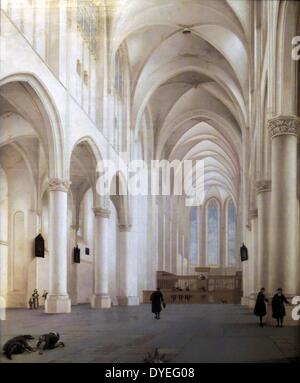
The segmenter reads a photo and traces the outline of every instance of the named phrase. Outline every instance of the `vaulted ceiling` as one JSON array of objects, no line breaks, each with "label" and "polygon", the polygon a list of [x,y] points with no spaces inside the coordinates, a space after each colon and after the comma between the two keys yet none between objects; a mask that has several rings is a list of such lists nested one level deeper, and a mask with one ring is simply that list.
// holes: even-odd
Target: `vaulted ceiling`
[{"label": "vaulted ceiling", "polygon": [[112,58],[121,46],[127,50],[131,78],[132,114],[133,128],[137,133],[141,126],[142,117],[146,110],[150,111],[154,127],[155,155],[156,159],[205,159],[205,180],[206,188],[216,188],[224,190],[238,200],[239,189],[242,135],[248,124],[249,66],[249,39],[250,1],[218,0],[119,0],[112,24]]}]

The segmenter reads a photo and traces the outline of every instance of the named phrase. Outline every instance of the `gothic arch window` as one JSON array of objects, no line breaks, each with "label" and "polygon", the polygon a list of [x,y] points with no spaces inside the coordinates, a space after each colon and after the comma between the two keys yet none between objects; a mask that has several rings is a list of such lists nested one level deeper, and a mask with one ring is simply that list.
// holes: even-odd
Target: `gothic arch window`
[{"label": "gothic arch window", "polygon": [[[74,70],[76,70],[75,94],[78,101],[93,120],[96,121],[96,107],[97,99],[96,70],[97,64],[96,57],[100,55],[97,50],[98,38],[101,28],[100,23],[101,19],[98,13],[99,8],[95,0],[77,0],[76,16],[77,28],[78,32],[77,39],[77,48],[71,48],[77,56],[74,65]],[[70,16],[74,14],[71,11]]]},{"label": "gothic arch window", "polygon": [[77,0],[77,23],[83,37],[84,41],[86,41],[92,54],[96,53],[97,35],[97,7],[95,1],[91,0]]},{"label": "gothic arch window", "polygon": [[216,199],[211,199],[207,204],[206,212],[207,222],[207,262],[208,266],[218,266],[220,257],[220,209],[219,204]]},{"label": "gothic arch window", "polygon": [[226,229],[227,237],[227,260],[228,266],[235,266],[236,264],[236,208],[232,200],[229,200],[227,206],[227,231]]},{"label": "gothic arch window", "polygon": [[198,226],[198,211],[197,207],[192,207],[190,210],[190,264],[195,265],[198,263],[198,234],[199,231]]}]

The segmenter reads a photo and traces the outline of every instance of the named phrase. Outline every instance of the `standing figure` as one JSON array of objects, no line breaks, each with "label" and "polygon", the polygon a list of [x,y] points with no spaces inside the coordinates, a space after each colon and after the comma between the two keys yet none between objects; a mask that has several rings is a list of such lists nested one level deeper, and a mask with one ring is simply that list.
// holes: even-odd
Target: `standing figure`
[{"label": "standing figure", "polygon": [[277,292],[274,296],[272,300],[272,317],[277,320],[277,327],[283,327],[283,319],[286,314],[284,303],[290,304],[286,298],[283,294],[283,292],[282,288],[278,288]]},{"label": "standing figure", "polygon": [[259,293],[258,293],[254,310],[254,314],[260,318],[260,326],[263,327],[263,318],[267,313],[266,306],[266,302],[268,302],[268,300],[265,296],[265,289],[263,288],[262,287]]},{"label": "standing figure", "polygon": [[158,289],[157,287],[157,291],[153,292],[151,295],[150,299],[152,303],[152,313],[156,314],[155,315],[155,319],[160,319],[160,313],[162,310],[162,303],[165,307],[164,299],[162,294],[159,287]]},{"label": "standing figure", "polygon": [[31,296],[28,302],[29,306],[29,307],[32,311],[33,308],[33,300]]},{"label": "standing figure", "polygon": [[35,309],[39,309],[39,295],[37,289],[35,289],[32,295],[33,303],[33,308]]},{"label": "standing figure", "polygon": [[44,301],[46,301],[48,293],[45,289],[42,296],[43,299],[44,297]]}]

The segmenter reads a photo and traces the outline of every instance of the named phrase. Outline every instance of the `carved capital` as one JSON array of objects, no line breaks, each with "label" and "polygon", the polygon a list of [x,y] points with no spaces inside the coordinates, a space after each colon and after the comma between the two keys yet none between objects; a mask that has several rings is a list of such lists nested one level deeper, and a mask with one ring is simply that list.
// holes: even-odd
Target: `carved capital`
[{"label": "carved capital", "polygon": [[68,192],[70,187],[71,183],[70,181],[57,178],[54,178],[49,180],[48,187],[49,191],[57,191]]},{"label": "carved capital", "polygon": [[256,187],[258,195],[259,194],[265,192],[270,192],[271,190],[271,181],[269,180],[260,180],[256,182]]},{"label": "carved capital", "polygon": [[98,207],[93,209],[95,217],[109,218],[110,216],[111,211],[110,210],[105,208]]},{"label": "carved capital", "polygon": [[250,220],[257,218],[258,214],[258,212],[257,208],[255,209],[253,209],[249,210],[249,216]]},{"label": "carved capital", "polygon": [[132,228],[132,225],[128,224],[120,224],[119,227],[119,231],[122,232],[130,232]]},{"label": "carved capital", "polygon": [[272,139],[279,136],[285,135],[289,135],[298,136],[300,125],[300,120],[298,117],[294,116],[280,116],[273,118],[268,121],[268,128],[271,134]]}]

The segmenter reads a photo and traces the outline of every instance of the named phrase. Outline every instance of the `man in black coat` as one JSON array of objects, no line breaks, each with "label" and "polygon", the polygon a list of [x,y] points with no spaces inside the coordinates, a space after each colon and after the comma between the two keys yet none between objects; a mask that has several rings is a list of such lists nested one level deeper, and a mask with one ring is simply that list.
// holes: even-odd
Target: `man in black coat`
[{"label": "man in black coat", "polygon": [[9,340],[4,344],[3,348],[3,352],[6,357],[11,360],[13,354],[22,354],[26,351],[31,352],[37,351],[29,345],[28,341],[32,340],[35,338],[33,336],[29,335],[19,335]]},{"label": "man in black coat", "polygon": [[263,318],[267,313],[266,306],[266,302],[268,302],[268,300],[265,296],[265,290],[266,289],[262,288],[261,289],[257,296],[256,303],[254,309],[254,314],[260,318],[260,326],[263,327]]},{"label": "man in black coat", "polygon": [[282,288],[278,288],[277,292],[274,296],[272,300],[272,314],[273,318],[277,320],[277,327],[283,327],[283,319],[286,314],[284,303],[290,304],[286,298],[283,294],[283,292]]},{"label": "man in black coat", "polygon": [[44,350],[52,350],[59,347],[63,347],[66,345],[62,342],[59,342],[60,336],[60,334],[59,333],[51,332],[50,333],[41,335],[39,338],[36,348],[41,351],[38,353],[42,354],[41,348]]},{"label": "man in black coat", "polygon": [[153,292],[151,295],[150,299],[152,303],[152,313],[156,314],[155,315],[155,319],[160,319],[160,313],[162,310],[162,303],[165,307],[164,299],[162,294],[159,287],[158,289],[157,287],[157,291]]}]

